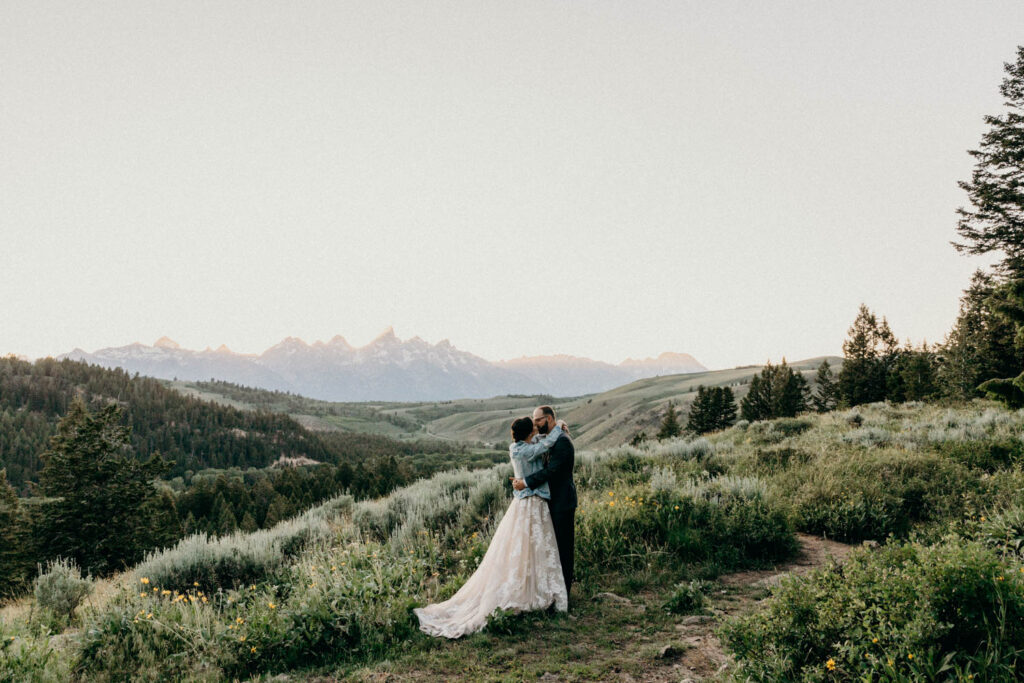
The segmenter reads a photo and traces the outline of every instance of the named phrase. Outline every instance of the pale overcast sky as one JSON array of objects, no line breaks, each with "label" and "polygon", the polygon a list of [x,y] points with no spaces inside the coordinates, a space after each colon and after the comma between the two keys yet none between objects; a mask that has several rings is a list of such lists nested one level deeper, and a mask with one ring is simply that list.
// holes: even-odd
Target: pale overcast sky
[{"label": "pale overcast sky", "polygon": [[966,200],[956,182],[968,178],[985,115],[1002,111],[997,87],[1024,34],[1024,1],[826,2],[531,2],[52,2],[0,0],[0,351],[36,356],[171,337],[189,349],[226,344],[236,351],[259,352],[289,335],[312,341],[341,334],[359,346],[392,324],[399,336],[443,340],[490,359],[565,352],[614,362],[669,350],[690,353],[711,368],[837,353],[861,301],[886,318],[900,339],[940,341],[955,319],[958,296],[981,261],[954,252],[955,209]]}]

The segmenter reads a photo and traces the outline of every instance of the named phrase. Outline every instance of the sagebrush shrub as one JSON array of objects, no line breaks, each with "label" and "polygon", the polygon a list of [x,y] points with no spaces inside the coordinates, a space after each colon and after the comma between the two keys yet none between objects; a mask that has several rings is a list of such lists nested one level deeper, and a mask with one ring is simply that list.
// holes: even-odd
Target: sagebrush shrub
[{"label": "sagebrush shrub", "polygon": [[84,598],[92,592],[91,576],[83,578],[77,565],[71,559],[59,558],[47,563],[45,570],[40,567],[40,573],[34,581],[33,592],[36,602],[40,607],[48,610],[61,619],[70,621],[75,610]]}]

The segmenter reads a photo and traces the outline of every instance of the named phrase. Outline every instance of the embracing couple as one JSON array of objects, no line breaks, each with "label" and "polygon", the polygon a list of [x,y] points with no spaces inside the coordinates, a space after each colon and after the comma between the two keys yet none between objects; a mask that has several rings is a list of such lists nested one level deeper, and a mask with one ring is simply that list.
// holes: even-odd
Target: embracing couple
[{"label": "embracing couple", "polygon": [[569,590],[573,579],[574,547],[574,522],[577,500],[573,478],[574,448],[565,423],[557,420],[551,406],[540,406],[531,417],[518,418],[511,425],[512,441],[509,451],[514,473],[512,480],[514,498],[504,515],[478,568],[456,594],[446,601],[414,610],[423,631],[431,635],[457,638],[483,629],[490,614],[497,609],[524,611],[543,609],[553,606],[556,610],[567,611]]}]

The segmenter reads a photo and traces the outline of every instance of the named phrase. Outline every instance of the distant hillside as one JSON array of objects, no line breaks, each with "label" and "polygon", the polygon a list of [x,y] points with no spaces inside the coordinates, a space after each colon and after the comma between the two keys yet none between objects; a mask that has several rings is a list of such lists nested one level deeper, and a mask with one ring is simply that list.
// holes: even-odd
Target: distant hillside
[{"label": "distant hillside", "polygon": [[[732,387],[737,401],[745,395],[751,378],[760,372],[762,366],[753,365],[733,369],[661,376],[634,381],[604,392],[576,398],[556,398],[550,395],[527,395],[435,402],[399,403],[334,403],[216,383],[174,383],[176,389],[242,407],[271,406],[313,429],[382,433],[405,438],[428,436],[455,441],[490,443],[498,447],[507,442],[509,426],[513,418],[529,414],[538,404],[549,403],[571,424],[577,445],[588,447],[613,446],[627,441],[638,431],[654,432],[669,400],[673,401],[685,416],[699,385]],[[825,356],[789,363],[812,383],[817,368]],[[843,359],[839,357],[828,357],[834,373],[838,373]]]},{"label": "distant hillside", "polygon": [[132,448],[142,459],[157,451],[175,462],[170,477],[208,468],[265,467],[282,457],[309,458],[318,462],[354,464],[377,456],[406,456],[427,452],[458,451],[454,445],[428,441],[402,442],[369,433],[337,433],[311,432],[287,415],[264,410],[242,409],[185,395],[152,378],[133,377],[121,369],[108,369],[69,360],[45,359],[32,363],[12,357],[0,358],[0,469],[6,468],[8,478],[17,488],[34,479],[42,466],[40,455],[45,451],[59,421],[76,395],[82,395],[93,409],[112,400],[126,406],[126,419],[132,430]]},{"label": "distant hillside", "polygon": [[313,398],[332,401],[432,401],[462,398],[480,398],[508,394],[532,394],[549,393],[567,396],[603,391],[641,377],[705,370],[688,354],[663,354],[656,359],[628,360],[617,366],[588,359],[565,356],[535,357],[495,363],[454,347],[446,340],[432,345],[417,337],[402,341],[390,329],[366,346],[355,348],[340,336],[310,345],[292,336],[258,355],[234,353],[225,347],[200,351],[186,350],[164,336],[152,346],[137,343],[122,347],[101,349],[91,354],[79,348],[61,357],[157,378],[186,381],[220,380],[239,385],[293,393]]}]

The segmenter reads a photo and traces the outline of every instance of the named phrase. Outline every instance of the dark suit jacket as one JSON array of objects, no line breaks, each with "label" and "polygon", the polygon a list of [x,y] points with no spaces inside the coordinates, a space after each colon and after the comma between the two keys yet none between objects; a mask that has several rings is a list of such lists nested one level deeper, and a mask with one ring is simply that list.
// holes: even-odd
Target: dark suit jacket
[{"label": "dark suit jacket", "polygon": [[544,483],[548,483],[551,496],[550,507],[552,513],[574,510],[577,505],[577,498],[576,489],[572,478],[574,463],[574,446],[570,437],[563,434],[551,448],[548,455],[548,461],[544,468],[525,478],[526,485],[533,490]]}]

